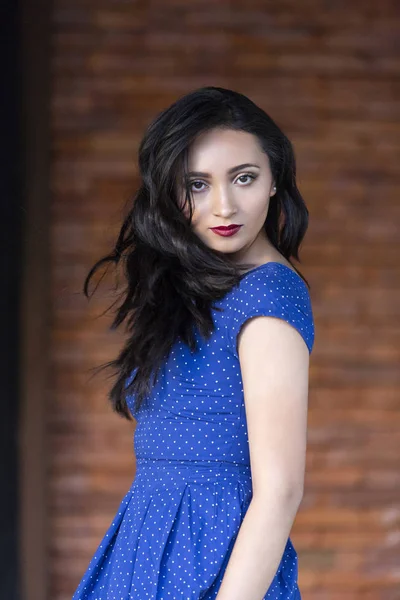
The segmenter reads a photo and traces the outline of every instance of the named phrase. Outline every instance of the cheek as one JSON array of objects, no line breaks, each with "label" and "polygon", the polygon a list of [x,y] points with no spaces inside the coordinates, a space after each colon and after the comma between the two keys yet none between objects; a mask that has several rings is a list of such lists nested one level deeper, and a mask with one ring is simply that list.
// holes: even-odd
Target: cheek
[{"label": "cheek", "polygon": [[268,209],[269,199],[266,194],[262,192],[260,193],[258,193],[248,196],[242,204],[243,210],[248,217],[252,219],[259,219],[265,212]]},{"label": "cheek", "polygon": [[193,209],[192,224],[193,228],[197,228],[198,229],[202,228],[203,229],[208,227],[209,217],[209,210],[205,204],[197,203],[194,201]]}]

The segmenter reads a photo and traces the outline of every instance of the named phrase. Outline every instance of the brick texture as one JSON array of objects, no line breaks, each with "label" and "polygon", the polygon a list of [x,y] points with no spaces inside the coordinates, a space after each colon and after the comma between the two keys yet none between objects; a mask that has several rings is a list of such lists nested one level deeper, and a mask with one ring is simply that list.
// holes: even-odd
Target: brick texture
[{"label": "brick texture", "polygon": [[119,418],[107,404],[106,394],[111,384],[104,372],[92,378],[91,369],[116,356],[123,341],[120,333],[108,331],[111,315],[101,315],[113,300],[114,276],[108,275],[89,304],[81,293],[84,276],[95,260],[108,251],[120,225],[123,208],[137,184],[136,153],[144,129],[153,116],[181,95],[201,85],[218,85],[242,91],[267,110],[293,140],[297,155],[299,184],[310,211],[310,227],[301,251],[303,273],[310,280],[316,327],[316,339],[310,367],[309,432],[305,495],[291,535],[299,556],[301,591],[306,600],[398,600],[400,596],[400,476],[398,466],[400,450],[400,370],[399,162],[398,77],[400,62],[398,39],[400,13],[394,0],[354,2],[311,0],[228,2],[203,1],[54,0],[52,23],[52,204],[51,209],[52,279],[52,363],[47,424],[49,451],[48,508],[50,532],[49,562],[50,599],[69,600],[135,474],[132,446],[133,425]]}]

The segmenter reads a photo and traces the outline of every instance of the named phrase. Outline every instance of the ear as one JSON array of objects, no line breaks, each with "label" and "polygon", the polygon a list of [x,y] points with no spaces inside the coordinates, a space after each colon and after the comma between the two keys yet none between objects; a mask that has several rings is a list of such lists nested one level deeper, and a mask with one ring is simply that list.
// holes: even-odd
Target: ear
[{"label": "ear", "polygon": [[270,198],[271,197],[275,195],[277,190],[276,189],[276,185],[274,182],[271,188],[270,194]]}]

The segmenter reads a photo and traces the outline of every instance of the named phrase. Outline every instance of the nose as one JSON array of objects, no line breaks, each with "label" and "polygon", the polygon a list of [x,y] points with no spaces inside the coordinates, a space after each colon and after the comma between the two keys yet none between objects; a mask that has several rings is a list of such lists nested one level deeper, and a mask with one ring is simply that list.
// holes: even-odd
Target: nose
[{"label": "nose", "polygon": [[212,196],[212,211],[214,215],[223,217],[227,218],[236,212],[236,208],[233,197],[225,186],[221,185],[220,187],[216,188]]}]

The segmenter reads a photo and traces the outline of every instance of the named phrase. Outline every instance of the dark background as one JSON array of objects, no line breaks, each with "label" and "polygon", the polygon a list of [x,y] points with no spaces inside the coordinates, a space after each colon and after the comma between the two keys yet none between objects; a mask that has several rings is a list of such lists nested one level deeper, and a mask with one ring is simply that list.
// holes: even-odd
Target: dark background
[{"label": "dark background", "polygon": [[0,379],[1,384],[0,455],[0,503],[1,534],[0,539],[0,598],[12,600],[19,598],[18,580],[19,582],[18,554],[19,524],[18,517],[18,441],[17,437],[19,405],[18,372],[18,356],[20,329],[19,308],[21,261],[22,193],[21,178],[21,164],[22,160],[21,143],[21,124],[19,116],[20,82],[19,73],[19,49],[20,33],[18,20],[19,14],[19,3],[11,0],[4,0],[0,13],[0,57],[2,75],[0,117],[0,190],[1,204],[0,235],[2,271],[2,287],[0,316],[1,324],[2,355]]}]

